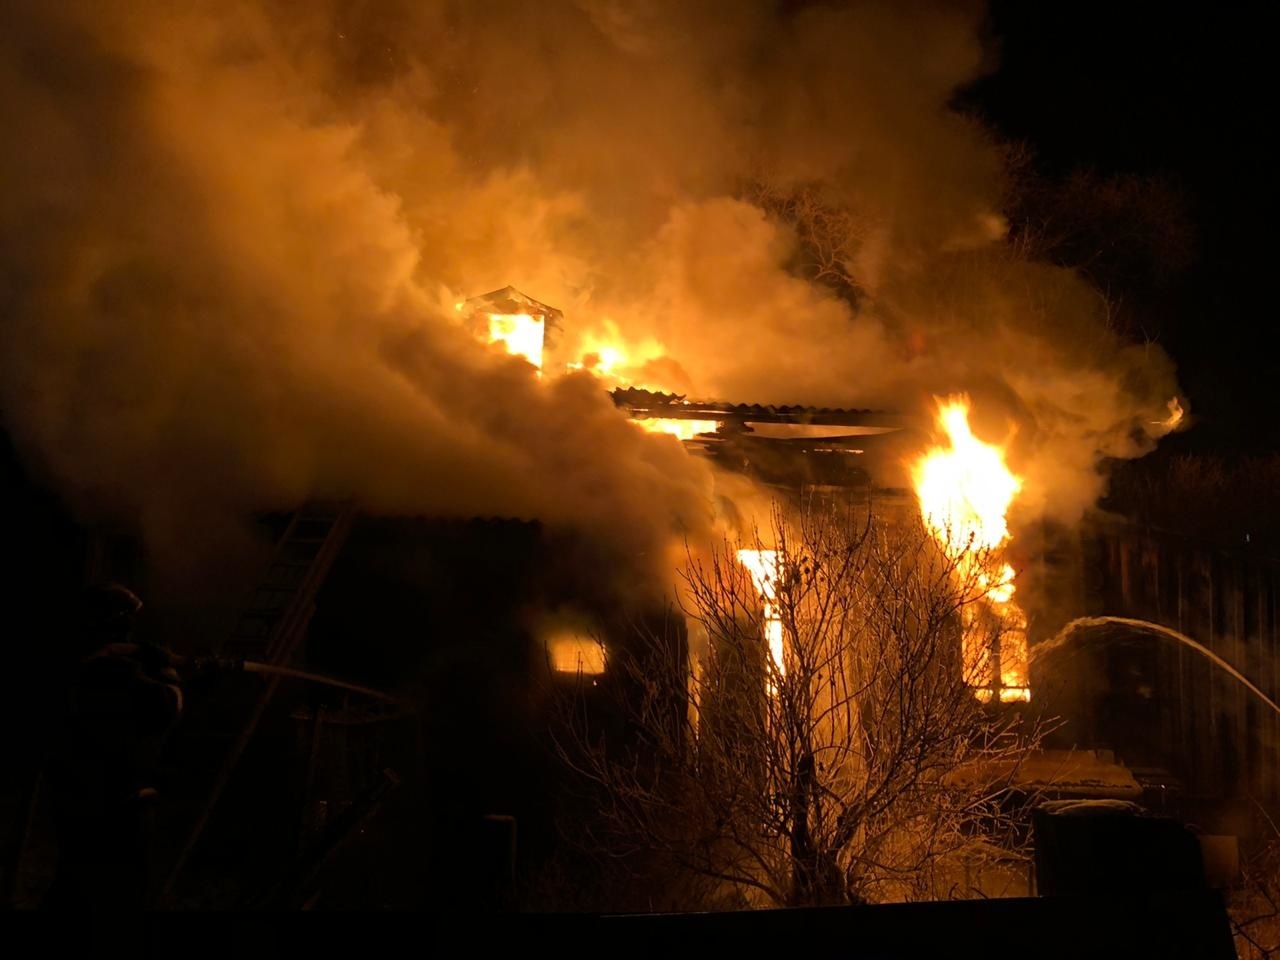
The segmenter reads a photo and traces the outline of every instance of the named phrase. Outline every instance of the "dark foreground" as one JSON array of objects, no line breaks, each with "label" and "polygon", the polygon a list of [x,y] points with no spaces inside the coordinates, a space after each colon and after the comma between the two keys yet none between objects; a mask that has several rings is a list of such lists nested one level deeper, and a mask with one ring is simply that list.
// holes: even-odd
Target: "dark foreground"
[{"label": "dark foreground", "polygon": [[6,943],[17,948],[13,956],[29,955],[24,946],[56,951],[59,946],[86,948],[91,953],[124,951],[133,956],[168,955],[235,957],[280,956],[300,957],[433,955],[478,956],[551,949],[556,954],[626,955],[659,947],[720,953],[726,947],[744,948],[744,954],[884,960],[921,957],[1007,956],[1065,958],[1185,958],[1229,960],[1235,956],[1226,911],[1216,891],[1100,897],[1042,897],[899,904],[862,907],[634,916],[361,913],[151,914],[140,919],[55,927],[46,914],[10,915]]}]

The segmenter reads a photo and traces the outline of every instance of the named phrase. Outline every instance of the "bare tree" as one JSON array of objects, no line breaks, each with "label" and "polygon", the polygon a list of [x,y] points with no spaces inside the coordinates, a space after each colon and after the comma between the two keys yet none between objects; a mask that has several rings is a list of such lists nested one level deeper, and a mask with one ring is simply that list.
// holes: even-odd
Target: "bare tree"
[{"label": "bare tree", "polygon": [[690,655],[672,635],[652,635],[609,655],[626,722],[606,731],[581,710],[560,752],[591,788],[595,813],[583,835],[594,850],[662,875],[702,901],[681,906],[827,905],[954,895],[971,887],[972,869],[996,858],[1026,856],[1009,788],[1020,761],[1038,740],[1035,726],[1015,707],[981,704],[963,675],[961,629],[1000,630],[989,618],[965,616],[987,588],[936,548],[917,518],[880,518],[864,506],[810,506],[793,518],[776,508],[768,530],[700,557],[690,553],[683,572]]},{"label": "bare tree", "polygon": [[1255,852],[1242,863],[1241,875],[1229,892],[1228,907],[1238,954],[1243,960],[1269,960],[1280,955],[1280,829],[1260,804],[1258,812],[1269,834]]},{"label": "bare tree", "polygon": [[797,241],[794,253],[796,273],[808,281],[825,285],[856,309],[867,299],[866,289],[857,272],[864,245],[873,232],[872,222],[849,207],[826,198],[818,184],[783,184],[768,172],[762,170],[743,182],[739,190],[741,196],[793,230]]}]

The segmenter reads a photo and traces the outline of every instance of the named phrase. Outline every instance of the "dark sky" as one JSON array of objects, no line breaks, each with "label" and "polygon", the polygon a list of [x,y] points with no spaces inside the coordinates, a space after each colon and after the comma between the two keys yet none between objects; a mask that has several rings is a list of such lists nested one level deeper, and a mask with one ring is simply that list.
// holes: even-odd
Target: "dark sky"
[{"label": "dark sky", "polygon": [[1103,173],[1165,176],[1182,189],[1195,233],[1196,257],[1162,305],[1159,340],[1177,360],[1182,384],[1201,420],[1194,431],[1175,440],[1174,446],[1280,449],[1280,430],[1274,393],[1280,383],[1280,366],[1269,343],[1274,322],[1275,155],[1264,143],[1273,132],[1273,38],[1261,7],[1230,10],[1229,5],[1034,3],[998,1],[991,6],[990,27],[999,69],[975,85],[966,97],[1003,135],[1032,143],[1045,173],[1058,176],[1083,166]]}]

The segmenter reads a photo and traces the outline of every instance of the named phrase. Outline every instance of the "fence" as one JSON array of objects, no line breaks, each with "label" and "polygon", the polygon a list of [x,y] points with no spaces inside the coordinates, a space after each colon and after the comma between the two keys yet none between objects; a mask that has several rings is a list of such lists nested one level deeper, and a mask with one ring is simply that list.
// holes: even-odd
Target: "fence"
[{"label": "fence", "polygon": [[[1089,613],[1139,618],[1174,629],[1210,649],[1245,675],[1271,698],[1280,702],[1280,560],[1196,543],[1168,533],[1107,521],[1095,521],[1086,526],[1081,539],[1086,602]],[[1272,802],[1280,799],[1280,716],[1231,676],[1182,643],[1153,640],[1154,678],[1157,693],[1160,740],[1167,768],[1179,775],[1189,793],[1205,796],[1246,795]]]}]

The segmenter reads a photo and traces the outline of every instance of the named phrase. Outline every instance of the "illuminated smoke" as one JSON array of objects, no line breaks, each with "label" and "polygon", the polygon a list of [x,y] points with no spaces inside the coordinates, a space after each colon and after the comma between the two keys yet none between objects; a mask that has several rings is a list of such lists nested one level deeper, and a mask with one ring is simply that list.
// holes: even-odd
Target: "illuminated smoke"
[{"label": "illuminated smoke", "polygon": [[[627,376],[712,399],[922,409],[931,393],[968,389],[979,409],[1018,424],[1008,455],[1026,482],[1026,509],[1075,513],[1098,493],[1097,458],[1142,450],[1175,387],[1168,359],[1156,348],[1123,347],[1105,325],[1100,300],[1069,271],[1020,261],[1003,242],[1000,162],[983,132],[944,104],[983,64],[974,10],[943,5],[623,2],[239,3],[8,3],[0,35],[0,105],[12,135],[1,154],[0,395],[6,424],[27,459],[86,515],[126,516],[158,546],[181,552],[192,515],[216,519],[319,495],[356,495],[370,510],[540,518],[611,544],[612,556],[657,564],[669,539],[705,530],[712,514],[709,472],[671,440],[627,425],[590,375],[536,377],[528,364],[481,345],[461,326],[454,303],[509,284],[565,312],[565,362],[617,364],[602,348],[624,343],[636,371]],[[745,183],[784,194],[802,187],[853,215],[846,259],[861,292],[857,307],[796,273],[796,236]]]}]

